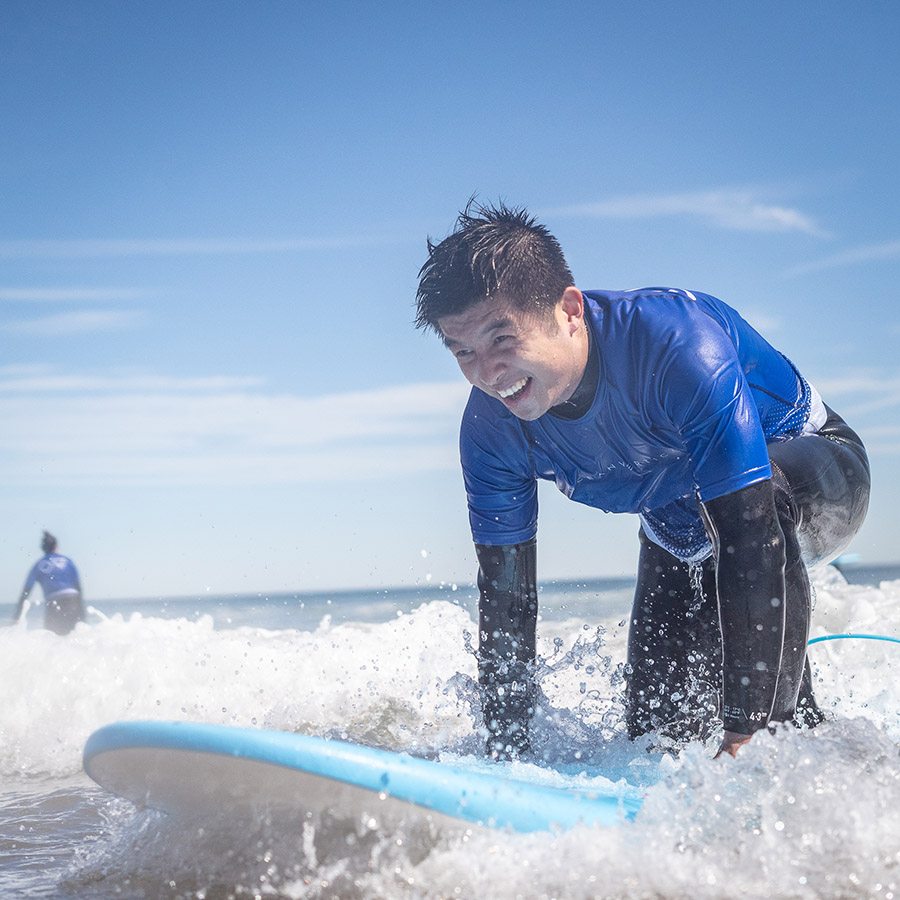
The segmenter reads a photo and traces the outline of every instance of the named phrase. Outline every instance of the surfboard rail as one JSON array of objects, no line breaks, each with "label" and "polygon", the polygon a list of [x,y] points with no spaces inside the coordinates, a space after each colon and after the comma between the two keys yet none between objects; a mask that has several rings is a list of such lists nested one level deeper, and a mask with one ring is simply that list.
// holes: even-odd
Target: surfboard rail
[{"label": "surfboard rail", "polygon": [[101,786],[136,803],[175,815],[202,814],[207,805],[221,807],[222,802],[293,805],[327,809],[332,802],[345,809],[357,800],[377,810],[379,801],[395,801],[461,823],[526,832],[571,828],[577,824],[614,826],[634,817],[641,806],[640,798],[615,786],[594,792],[547,786],[354,743],[288,732],[176,721],[123,721],[104,726],[90,736],[84,748],[84,771]]}]

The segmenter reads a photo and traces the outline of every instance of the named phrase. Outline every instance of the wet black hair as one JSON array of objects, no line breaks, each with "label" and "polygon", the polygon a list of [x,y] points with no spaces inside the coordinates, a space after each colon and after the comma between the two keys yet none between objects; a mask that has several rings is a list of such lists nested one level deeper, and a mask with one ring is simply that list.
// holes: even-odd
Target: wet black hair
[{"label": "wet black hair", "polygon": [[44,529],[41,544],[41,548],[44,553],[51,553],[55,551],[57,547],[57,539],[52,534],[45,530]]},{"label": "wet black hair", "polygon": [[574,284],[573,277],[557,239],[522,207],[507,207],[501,200],[495,205],[481,204],[472,199],[459,214],[454,231],[439,243],[427,242],[428,258],[420,269],[415,326],[440,333],[438,319],[461,313],[481,301],[501,295],[516,308],[548,320],[566,288]]}]

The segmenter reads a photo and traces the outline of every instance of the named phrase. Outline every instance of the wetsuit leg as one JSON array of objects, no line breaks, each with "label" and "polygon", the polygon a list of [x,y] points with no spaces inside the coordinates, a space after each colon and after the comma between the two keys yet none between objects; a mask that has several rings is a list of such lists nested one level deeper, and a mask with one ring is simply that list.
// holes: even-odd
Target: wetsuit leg
[{"label": "wetsuit leg", "polygon": [[773,487],[776,507],[785,543],[785,611],[782,651],[776,691],[770,721],[782,722],[793,719],[801,696],[803,700],[803,720],[805,724],[816,725],[824,718],[814,698],[808,661],[805,659],[812,607],[810,582],[800,549],[796,518],[796,509],[790,501],[790,486],[773,461]]},{"label": "wetsuit leg", "polygon": [[57,597],[50,597],[45,602],[44,627],[60,635],[66,635],[74,629],[75,625],[85,620],[84,612],[81,595],[77,593],[67,593]]},{"label": "wetsuit leg", "polygon": [[[861,440],[830,408],[828,418],[820,432],[769,445],[776,507],[785,542],[785,630],[779,678],[771,719],[815,725],[824,718],[814,699],[809,664],[805,658],[811,611],[811,591],[806,567],[832,559],[847,546],[862,524],[868,505],[870,481],[868,461]],[[641,550],[628,647],[629,678],[626,695],[626,714],[629,733],[634,736],[653,730],[681,738],[703,733],[703,710],[697,708],[704,684],[719,694],[722,676],[721,645],[714,563],[708,560],[702,568],[702,600],[699,604],[690,568],[641,534]]]},{"label": "wetsuit leg", "polygon": [[[794,718],[808,725],[817,724],[823,717],[814,699],[806,650],[811,612],[811,591],[806,567],[831,560],[849,544],[864,520],[869,500],[870,476],[866,452],[859,438],[836,413],[829,409],[827,421],[818,433],[769,445],[776,505],[786,545],[785,588],[785,630],[782,659],[772,721],[784,721]],[[792,674],[803,671],[800,684]]]},{"label": "wetsuit leg", "polygon": [[632,738],[653,730],[674,739],[685,740],[705,734],[718,712],[721,675],[721,641],[715,585],[715,569],[711,561],[693,569],[648,539],[641,529],[640,536],[641,547],[635,596],[628,639],[626,706],[626,724]]}]

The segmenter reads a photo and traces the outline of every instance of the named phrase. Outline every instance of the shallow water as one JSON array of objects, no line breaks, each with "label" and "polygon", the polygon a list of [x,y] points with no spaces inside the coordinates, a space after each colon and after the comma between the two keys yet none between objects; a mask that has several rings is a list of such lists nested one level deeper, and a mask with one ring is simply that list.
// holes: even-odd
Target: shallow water
[{"label": "shallow water", "polygon": [[[66,639],[41,630],[33,613],[27,627],[0,629],[0,674],[7,698],[0,713],[0,896],[67,897],[700,897],[900,897],[900,645],[866,641],[828,642],[811,648],[818,695],[831,720],[811,733],[789,729],[757,737],[733,760],[711,760],[713,746],[693,745],[675,758],[622,737],[620,700],[629,584],[550,585],[544,590],[539,634],[543,704],[537,727],[538,758],[511,766],[515,776],[554,784],[557,768],[574,777],[584,766],[601,765],[610,778],[646,788],[645,806],[635,821],[613,829],[581,828],[557,835],[520,835],[482,831],[442,833],[420,826],[388,831],[369,821],[265,822],[235,825],[226,818],[190,828],[107,795],[81,774],[81,748],[93,729],[119,719],[180,719],[280,729],[337,737],[449,760],[477,753],[473,595],[465,590],[374,592],[312,597],[254,597],[106,603]],[[818,576],[814,634],[848,631],[900,634],[900,581],[852,585],[830,570]]]}]

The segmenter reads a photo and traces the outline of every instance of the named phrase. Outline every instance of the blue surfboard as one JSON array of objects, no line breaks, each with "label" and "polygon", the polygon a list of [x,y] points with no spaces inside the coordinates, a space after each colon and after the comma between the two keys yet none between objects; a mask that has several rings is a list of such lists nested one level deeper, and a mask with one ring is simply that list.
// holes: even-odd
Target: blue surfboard
[{"label": "blue surfboard", "polygon": [[287,813],[307,817],[325,814],[356,818],[381,827],[426,820],[438,826],[503,828],[519,832],[566,829],[579,824],[613,826],[634,817],[640,806],[640,797],[613,785],[595,790],[552,787],[357,744],[292,733],[184,722],[133,721],[112,723],[91,734],[84,749],[84,771],[102,787],[137,804],[179,817],[197,819],[226,815]]}]

